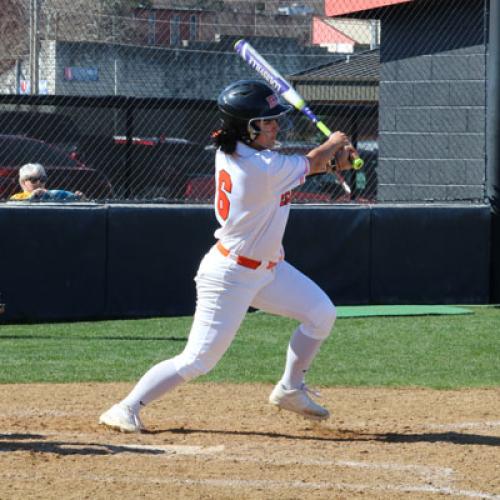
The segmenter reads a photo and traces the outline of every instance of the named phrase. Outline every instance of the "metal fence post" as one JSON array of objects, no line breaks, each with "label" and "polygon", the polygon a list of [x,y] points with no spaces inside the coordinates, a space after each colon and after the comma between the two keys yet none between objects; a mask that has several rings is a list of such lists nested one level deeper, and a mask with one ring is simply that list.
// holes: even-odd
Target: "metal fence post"
[{"label": "metal fence post", "polygon": [[29,61],[30,65],[30,85],[31,87],[30,94],[34,95],[38,95],[39,67],[39,50],[38,37],[39,5],[38,0],[30,0],[30,57]]},{"label": "metal fence post", "polygon": [[491,203],[493,212],[500,216],[500,24],[500,6],[498,1],[494,0],[490,0],[489,21],[488,57],[487,74],[487,189],[487,196]]},{"label": "metal fence post", "polygon": [[486,181],[486,193],[491,205],[492,218],[491,235],[491,264],[490,299],[492,303],[500,303],[500,6],[498,0],[489,0],[489,30],[487,72],[487,133],[486,156],[487,160]]}]

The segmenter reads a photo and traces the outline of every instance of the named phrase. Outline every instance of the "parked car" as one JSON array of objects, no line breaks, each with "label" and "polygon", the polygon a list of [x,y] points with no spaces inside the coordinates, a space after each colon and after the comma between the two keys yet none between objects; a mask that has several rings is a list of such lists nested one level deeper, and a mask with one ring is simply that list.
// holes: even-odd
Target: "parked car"
[{"label": "parked car", "polygon": [[[306,183],[298,188],[299,192],[317,193],[323,195],[317,200],[318,202],[343,203],[353,201],[359,203],[370,203],[375,201],[377,192],[377,181],[376,168],[378,161],[378,147],[376,142],[370,141],[357,143],[357,150],[364,162],[363,170],[357,171],[352,170],[342,173],[342,177],[351,189],[350,195],[345,192],[338,177],[332,174],[314,176],[307,179]],[[317,145],[299,142],[287,142],[279,146],[278,150],[286,154],[305,154]]]},{"label": "parked car", "polygon": [[[215,195],[215,180],[214,175],[202,175],[198,176],[192,176],[187,182],[184,196],[186,201],[200,203],[213,203]],[[294,203],[328,203],[332,202],[332,195],[321,191],[319,175],[308,179],[305,184],[292,191],[291,201]]]},{"label": "parked car", "polygon": [[194,175],[187,181],[184,196],[185,200],[189,202],[204,203],[213,203],[215,194],[215,179],[214,175],[206,174],[208,175]]},{"label": "parked car", "polygon": [[116,173],[111,173],[114,186],[122,198],[153,201],[182,202],[186,189],[186,184],[193,175],[204,175],[213,172],[215,151],[202,145],[183,138],[159,135],[153,136],[136,136],[128,138],[116,135],[113,139],[113,157],[122,159],[120,168]]},{"label": "parked car", "polygon": [[[291,201],[295,203],[344,203],[352,201],[363,203],[372,201],[376,192],[376,178],[374,181],[374,168],[376,164],[376,157],[373,151],[360,150],[360,154],[366,162],[361,174],[351,171],[345,173],[344,177],[352,192],[350,196],[345,192],[338,177],[334,174],[318,175],[309,177],[304,184],[293,190]],[[194,175],[187,180],[184,196],[187,202],[206,203],[213,202],[215,192],[214,175]],[[299,142],[281,144],[277,150],[285,154],[305,154],[316,145]],[[364,185],[358,179],[363,175]]]},{"label": "parked car", "polygon": [[112,187],[108,180],[99,172],[80,161],[76,150],[68,151],[56,145],[25,136],[0,134],[0,200],[8,199],[12,194],[20,191],[18,176],[19,167],[27,163],[42,163],[48,175],[47,187],[51,189],[62,189],[70,191],[82,191],[88,199],[106,199],[112,197]]}]

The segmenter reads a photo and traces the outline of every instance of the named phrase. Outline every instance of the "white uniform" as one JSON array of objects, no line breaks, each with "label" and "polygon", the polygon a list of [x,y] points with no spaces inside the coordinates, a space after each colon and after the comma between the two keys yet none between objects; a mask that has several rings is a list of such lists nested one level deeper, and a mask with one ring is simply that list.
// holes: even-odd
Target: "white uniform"
[{"label": "white uniform", "polygon": [[[214,367],[229,347],[247,311],[250,306],[272,313],[293,318],[300,322],[289,343],[283,375],[269,397],[269,403],[310,418],[325,419],[330,413],[312,401],[307,394],[304,377],[321,344],[331,331],[335,318],[335,307],[325,293],[312,281],[284,260],[282,241],[290,210],[291,190],[304,182],[309,170],[309,161],[307,157],[295,155],[287,156],[268,150],[257,150],[238,141],[235,153],[230,155],[218,150],[216,156],[216,186],[215,209],[220,228],[214,233],[218,241],[203,258],[196,275],[197,297],[196,309],[189,337],[183,352],[175,357],[156,364],[146,372],[126,398],[100,416],[100,423],[129,432],[134,432],[143,428],[139,416],[140,408],[183,382],[208,372]],[[263,109],[264,116],[273,121],[287,110],[278,107],[277,97],[262,82],[244,81],[235,83],[230,93],[250,90],[254,94],[245,94],[251,103],[255,100]],[[279,128],[279,123],[271,123],[268,143]],[[269,114],[273,108],[277,114]]]},{"label": "white uniform", "polygon": [[215,236],[227,248],[236,254],[247,256],[259,260],[276,261],[282,258],[282,240],[288,218],[290,207],[290,191],[304,182],[309,169],[308,158],[299,155],[287,156],[269,150],[259,151],[238,142],[236,156],[227,155],[218,150],[216,157],[216,192],[215,208],[217,219],[222,227],[215,232]]},{"label": "white uniform", "polygon": [[[236,154],[228,155],[218,151],[216,157],[216,215],[221,227],[214,233],[223,248],[214,246],[202,260],[195,280],[197,285],[197,307],[189,339],[183,353],[173,359],[178,373],[185,381],[205,373],[214,367],[230,345],[247,311],[250,306],[272,313],[293,318],[301,322],[300,329],[304,335],[317,339],[323,339],[329,334],[335,319],[335,308],[325,293],[311,280],[283,260],[282,240],[290,210],[291,190],[304,182],[309,168],[308,158],[297,155],[287,156],[269,150],[259,151],[238,142]],[[255,268],[246,266],[247,262],[260,264]]]}]

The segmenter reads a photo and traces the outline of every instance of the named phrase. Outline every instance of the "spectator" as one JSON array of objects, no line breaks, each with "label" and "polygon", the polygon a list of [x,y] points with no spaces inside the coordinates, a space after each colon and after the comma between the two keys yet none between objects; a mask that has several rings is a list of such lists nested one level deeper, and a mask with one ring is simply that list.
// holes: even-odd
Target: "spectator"
[{"label": "spectator", "polygon": [[19,183],[23,191],[10,196],[10,200],[27,200],[36,201],[40,200],[57,201],[77,201],[85,198],[81,191],[72,192],[63,190],[49,190],[45,187],[47,180],[47,175],[43,166],[38,163],[28,163],[21,167],[19,171]]}]

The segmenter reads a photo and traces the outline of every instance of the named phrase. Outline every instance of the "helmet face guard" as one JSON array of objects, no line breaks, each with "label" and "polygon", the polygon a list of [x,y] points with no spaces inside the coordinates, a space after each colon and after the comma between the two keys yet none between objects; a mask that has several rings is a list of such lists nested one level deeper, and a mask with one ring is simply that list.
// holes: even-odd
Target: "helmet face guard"
[{"label": "helmet face guard", "polygon": [[248,123],[247,130],[251,139],[254,140],[259,134],[261,132],[257,122],[264,120],[276,120],[278,124],[279,128],[278,136],[281,136],[289,131],[293,128],[293,122],[289,116],[288,117],[291,108],[284,111],[279,114],[274,116],[260,117],[250,119]]}]

